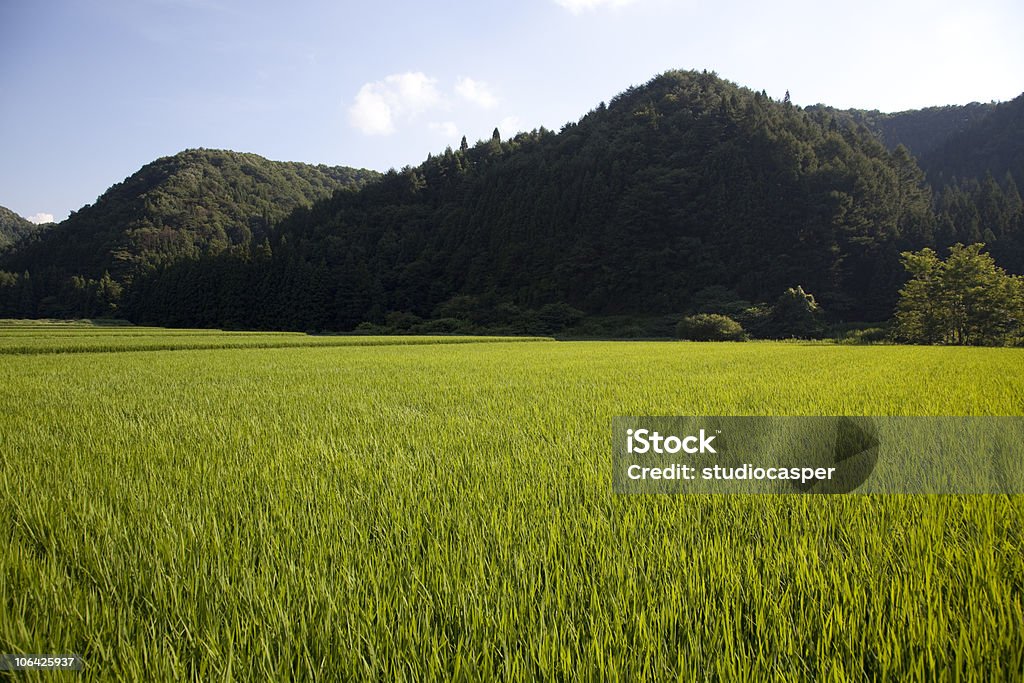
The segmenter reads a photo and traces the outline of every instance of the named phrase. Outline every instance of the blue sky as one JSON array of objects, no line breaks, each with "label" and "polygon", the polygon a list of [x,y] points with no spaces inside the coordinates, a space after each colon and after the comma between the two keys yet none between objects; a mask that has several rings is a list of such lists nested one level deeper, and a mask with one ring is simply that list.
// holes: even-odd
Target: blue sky
[{"label": "blue sky", "polygon": [[762,2],[686,0],[554,0],[418,2],[376,2],[191,0],[0,0],[0,204],[28,217],[62,219],[152,159],[196,146],[254,152],[273,159],[385,169],[415,163],[466,135],[471,143],[499,126],[504,136],[543,125],[556,130],[624,89],[671,68],[705,69],[780,99],[788,88],[795,103],[899,110],[924,106],[1011,99],[1024,91],[1024,48],[1018,36],[1024,21],[1024,3],[1014,0],[824,3],[805,0]]}]

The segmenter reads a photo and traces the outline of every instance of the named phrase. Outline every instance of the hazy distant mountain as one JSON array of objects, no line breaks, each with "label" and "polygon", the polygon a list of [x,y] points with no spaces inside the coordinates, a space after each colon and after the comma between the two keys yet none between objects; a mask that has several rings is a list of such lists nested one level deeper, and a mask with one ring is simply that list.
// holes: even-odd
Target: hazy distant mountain
[{"label": "hazy distant mountain", "polygon": [[881,141],[891,150],[902,144],[919,158],[941,146],[953,135],[966,129],[985,118],[995,110],[996,103],[975,103],[964,105],[953,105],[912,110],[894,113],[884,113],[877,110],[850,109],[839,110],[823,105],[808,106],[808,111],[822,111],[843,120],[848,120],[864,126],[876,133]]},{"label": "hazy distant mountain", "polygon": [[122,278],[147,267],[180,259],[193,259],[231,249],[248,250],[252,241],[264,239],[271,224],[300,207],[306,207],[340,189],[356,189],[379,176],[376,172],[351,168],[272,161],[257,155],[220,150],[194,149],[154,161],[106,191],[94,204],[86,206],[0,264],[14,270],[44,267],[95,277],[108,270],[115,278]]},{"label": "hazy distant mountain", "polygon": [[983,179],[989,173],[1001,183],[1008,172],[1018,182],[1024,182],[1024,94],[1011,101],[996,105],[987,116],[977,119],[952,134],[938,145],[918,155],[932,183],[937,186],[969,178]]},{"label": "hazy distant mountain", "polygon": [[1024,176],[1024,94],[1008,102],[943,106],[895,113],[883,113],[876,110],[838,110],[822,105],[809,106],[808,111],[819,111],[834,117],[840,122],[861,124],[874,132],[890,150],[902,144],[917,158],[931,185],[938,191],[952,183],[963,185],[965,181],[982,181],[989,173],[1005,186],[1007,172],[1019,183]]}]

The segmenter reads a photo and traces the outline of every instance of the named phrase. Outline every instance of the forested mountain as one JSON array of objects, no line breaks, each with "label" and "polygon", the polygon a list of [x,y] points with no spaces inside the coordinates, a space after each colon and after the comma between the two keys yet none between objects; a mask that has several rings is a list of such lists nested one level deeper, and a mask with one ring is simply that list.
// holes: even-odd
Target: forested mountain
[{"label": "forested mountain", "polygon": [[1020,199],[1017,185],[1024,177],[1024,94],[1009,102],[937,107],[889,114],[863,110],[836,110],[819,104],[808,109],[833,115],[843,125],[864,125],[892,150],[903,144],[915,156],[935,194],[940,236],[956,234],[965,241],[986,241],[1007,264],[1018,270],[1024,265],[1024,258],[1019,247],[999,238],[1012,229],[1019,213]]},{"label": "forested mountain", "polygon": [[1,262],[0,267],[15,271],[48,269],[95,278],[106,272],[119,281],[147,268],[182,259],[192,259],[233,249],[247,252],[252,243],[268,236],[270,226],[300,207],[308,206],[340,189],[358,188],[379,176],[376,172],[342,167],[315,166],[301,163],[271,161],[257,155],[220,150],[194,149],[154,161],[106,191],[98,199]]},{"label": "forested mountain", "polygon": [[1018,183],[1024,181],[1024,94],[1011,101],[996,105],[988,115],[957,131],[932,149],[918,153],[921,164],[933,185],[938,187],[971,178],[982,180],[989,175],[1001,180],[1009,173]]},{"label": "forested mountain", "polygon": [[[139,284],[129,309],[141,319],[237,324],[236,311],[253,311],[256,325],[342,330],[396,311],[424,318],[467,318],[484,323],[561,305],[592,315],[651,315],[684,312],[698,292],[717,286],[748,302],[771,301],[787,288],[800,283],[840,318],[869,319],[889,316],[901,278],[900,250],[932,241],[931,194],[912,156],[890,152],[865,129],[837,126],[830,117],[779,102],[706,73],[669,72],[628,91],[556,133],[542,130],[449,151],[357,192],[344,192],[290,216],[275,229],[270,249],[249,261],[224,259],[160,270]],[[198,291],[219,292],[216,301],[195,296]]]},{"label": "forested mountain", "polygon": [[37,231],[40,227],[7,208],[0,206],[0,251],[8,247],[17,241],[30,234]]},{"label": "forested mountain", "polygon": [[[1018,184],[1024,177],[1024,94],[1008,102],[986,105],[971,105],[904,113],[908,117],[939,124],[930,128],[938,142],[916,149],[908,142],[908,147],[915,152],[935,195],[936,239],[942,246],[957,240],[966,243],[985,242],[999,262],[1015,272],[1024,272],[1024,240],[1021,235],[1022,205]],[[945,137],[938,141],[942,129],[951,129]],[[952,117],[937,117],[941,113],[958,112]]]},{"label": "forested mountain", "polygon": [[[140,322],[176,325],[342,331],[364,323],[387,324],[390,329],[552,331],[586,320],[672,318],[692,310],[757,312],[798,285],[813,296],[833,321],[889,318],[905,275],[898,256],[905,250],[985,240],[1001,265],[1016,273],[1024,269],[1024,209],[1012,177],[976,179],[933,192],[915,158],[902,144],[888,149],[879,135],[845,114],[823,107],[803,109],[705,73],[672,71],[626,91],[555,133],[543,129],[461,146],[371,182],[371,172],[289,165],[227,152],[191,151],[149,165],[0,266],[0,315],[115,314]],[[954,125],[966,108],[927,114],[944,126]],[[897,115],[903,140],[917,129]]]},{"label": "forested mountain", "polygon": [[963,105],[953,105],[892,113],[884,113],[877,110],[850,109],[840,110],[822,105],[809,106],[808,111],[818,111],[827,113],[842,121],[863,126],[876,133],[881,141],[891,150],[902,144],[915,156],[919,158],[942,146],[952,136],[967,129],[985,118],[997,108],[996,103],[974,103]]}]

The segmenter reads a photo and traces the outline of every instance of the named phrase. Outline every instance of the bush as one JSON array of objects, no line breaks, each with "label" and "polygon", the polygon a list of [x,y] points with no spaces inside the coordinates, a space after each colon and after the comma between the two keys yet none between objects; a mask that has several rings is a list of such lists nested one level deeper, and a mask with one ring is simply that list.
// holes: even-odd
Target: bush
[{"label": "bush", "polygon": [[402,311],[391,311],[385,317],[385,327],[389,329],[391,333],[409,333],[412,327],[423,322],[421,318],[413,313]]},{"label": "bush", "polygon": [[410,329],[410,333],[421,335],[446,334],[470,334],[472,325],[464,320],[456,318],[448,318],[441,318],[427,321],[413,325]]},{"label": "bush", "polygon": [[830,327],[828,336],[832,337],[837,344],[855,345],[876,344],[890,343],[892,334],[888,322],[842,322]]},{"label": "bush", "polygon": [[368,321],[364,321],[357,326],[354,331],[355,334],[370,335],[382,335],[387,334],[391,331],[389,329]]},{"label": "bush", "polygon": [[886,327],[869,327],[871,328],[856,329],[850,330],[837,335],[836,341],[841,344],[862,345],[888,343],[891,332]]},{"label": "bush", "polygon": [[746,310],[752,305],[749,301],[743,300],[732,290],[722,286],[716,285],[701,289],[693,295],[690,302],[692,313],[712,313],[724,315],[737,319]]},{"label": "bush", "polygon": [[677,326],[677,338],[695,341],[741,341],[745,339],[745,334],[742,326],[734,320],[726,316],[717,314],[697,314],[682,319]]},{"label": "bush", "polygon": [[546,334],[560,332],[580,322],[584,316],[583,312],[562,303],[545,304],[537,313],[537,317]]},{"label": "bush", "polygon": [[799,285],[795,288],[789,288],[781,295],[772,308],[769,325],[769,333],[776,338],[788,338],[811,339],[818,338],[823,334],[824,330],[822,323],[822,311],[812,295],[804,291]]},{"label": "bush", "polygon": [[771,307],[764,304],[758,304],[749,306],[742,311],[732,316],[743,328],[750,337],[757,339],[771,338]]}]

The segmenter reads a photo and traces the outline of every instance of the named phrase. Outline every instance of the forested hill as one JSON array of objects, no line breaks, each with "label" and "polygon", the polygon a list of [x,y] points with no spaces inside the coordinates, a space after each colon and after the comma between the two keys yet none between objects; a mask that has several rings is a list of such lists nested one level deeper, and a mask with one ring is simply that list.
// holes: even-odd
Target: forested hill
[{"label": "forested hill", "polygon": [[922,166],[936,187],[971,178],[982,180],[989,174],[1001,182],[1008,173],[1018,183],[1024,182],[1024,94],[1011,101],[996,105],[990,114],[955,132],[935,148],[919,154]]},{"label": "forested hill", "polygon": [[[389,312],[432,318],[458,318],[499,324],[524,312],[565,305],[589,315],[670,315],[687,310],[696,296],[712,287],[742,301],[772,301],[795,283],[814,293],[837,318],[877,319],[889,316],[902,277],[899,251],[932,242],[931,194],[912,156],[888,151],[867,129],[843,127],[822,112],[808,112],[703,72],[669,72],[622,94],[556,133],[539,130],[503,142],[498,137],[433,157],[415,169],[392,173],[358,193],[342,193],[294,214],[275,229],[270,251],[245,262],[224,259],[159,271],[138,286],[129,308],[140,320],[211,324],[250,324],[308,329],[350,329],[362,320],[380,320]],[[219,292],[217,302],[196,301],[200,290]]]},{"label": "forested hill", "polygon": [[1018,185],[1024,178],[1024,94],[1009,102],[940,107],[890,114],[859,110],[838,111],[819,106],[814,109],[832,114],[846,125],[865,125],[892,149],[903,144],[915,155],[933,191],[936,220],[935,235],[940,246],[954,239],[966,243],[985,242],[998,262],[1016,272],[1024,272],[1024,248],[1022,202]]},{"label": "forested hill", "polygon": [[934,190],[938,192],[951,185],[965,188],[972,181],[983,182],[989,174],[1006,190],[1007,174],[1019,184],[1024,176],[1024,94],[1009,102],[937,107],[888,114],[873,110],[838,110],[822,105],[809,106],[808,111],[827,113],[846,125],[861,125],[874,132],[891,151],[902,144],[917,158]]},{"label": "forested hill", "polygon": [[840,110],[823,105],[808,106],[808,111],[824,112],[844,121],[863,126],[876,133],[881,141],[892,151],[899,145],[907,147],[914,156],[919,158],[932,152],[943,145],[952,136],[967,129],[985,118],[997,108],[995,103],[975,103],[964,105],[953,105],[890,113],[884,113],[877,110],[850,109]]},{"label": "forested hill", "polygon": [[900,262],[901,251],[985,240],[999,264],[1015,273],[1024,270],[1024,205],[1012,179],[973,178],[933,192],[915,158],[901,145],[889,150],[876,132],[827,107],[800,108],[703,72],[671,71],[617,96],[556,133],[542,128],[502,141],[499,136],[444,151],[419,165],[377,176],[371,172],[285,164],[234,152],[190,151],[151,164],[0,265],[0,315],[118,315],[140,322],[172,325],[343,331],[368,321],[395,329],[553,332],[580,320],[672,318],[714,303],[714,310],[755,311],[798,284],[815,296],[833,321],[888,319],[906,276]]},{"label": "forested hill", "polygon": [[257,155],[220,150],[194,149],[156,160],[106,191],[94,204],[85,206],[54,228],[0,261],[0,269],[18,272],[28,270],[98,278],[106,271],[116,280],[123,280],[151,266],[233,250],[248,252],[252,243],[266,238],[270,226],[295,210],[330,196],[335,190],[358,188],[380,176],[375,171],[269,160]]},{"label": "forested hill", "polygon": [[2,250],[24,237],[38,230],[40,226],[34,224],[6,207],[0,206],[0,250]]}]

